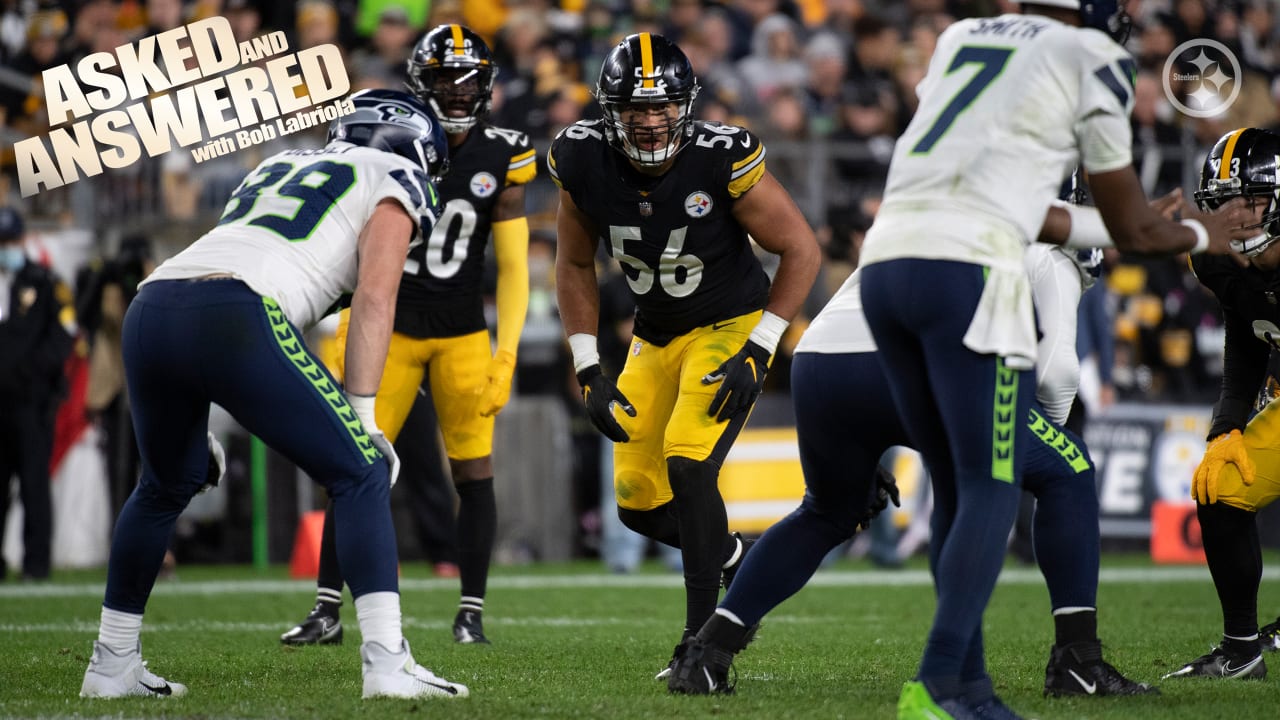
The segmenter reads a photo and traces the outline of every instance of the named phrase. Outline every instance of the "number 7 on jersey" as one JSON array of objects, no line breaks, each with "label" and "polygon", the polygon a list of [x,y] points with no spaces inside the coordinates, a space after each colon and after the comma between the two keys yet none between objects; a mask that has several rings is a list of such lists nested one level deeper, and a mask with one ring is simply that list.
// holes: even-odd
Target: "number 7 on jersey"
[{"label": "number 7 on jersey", "polygon": [[1013,48],[1004,48],[973,46],[962,46],[956,54],[946,72],[947,76],[968,64],[980,65],[978,72],[956,94],[944,108],[925,135],[912,150],[912,154],[927,154],[947,131],[961,112],[974,102],[994,79],[1000,75],[1013,51]]}]

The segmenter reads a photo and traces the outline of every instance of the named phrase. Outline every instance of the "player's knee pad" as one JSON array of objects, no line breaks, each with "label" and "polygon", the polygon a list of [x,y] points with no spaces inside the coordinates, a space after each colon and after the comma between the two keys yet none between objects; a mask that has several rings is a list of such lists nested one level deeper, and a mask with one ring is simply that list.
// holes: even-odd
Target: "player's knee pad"
[{"label": "player's knee pad", "polygon": [[619,518],[625,526],[635,532],[673,547],[680,547],[678,519],[672,501],[650,510],[635,510],[618,506],[618,513]]},{"label": "player's knee pad", "polygon": [[806,495],[800,506],[792,514],[798,517],[805,517],[808,526],[818,529],[825,538],[832,541],[834,545],[854,537],[859,525],[859,518],[848,512],[835,513],[818,507],[810,501],[810,496]]}]

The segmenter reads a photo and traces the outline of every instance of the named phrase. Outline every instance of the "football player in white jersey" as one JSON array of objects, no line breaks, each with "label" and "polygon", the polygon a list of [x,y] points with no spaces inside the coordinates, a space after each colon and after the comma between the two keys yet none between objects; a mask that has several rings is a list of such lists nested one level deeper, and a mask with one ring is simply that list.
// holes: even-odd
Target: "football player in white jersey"
[{"label": "football player in white jersey", "polygon": [[[893,403],[860,302],[860,271],[855,271],[808,327],[798,345],[792,367],[792,390],[806,491],[800,507],[768,530],[760,539],[712,619],[699,631],[699,645],[675,668],[678,678],[728,678],[729,663],[750,635],[744,631],[807,583],[825,556],[876,517],[896,490],[877,464],[889,447],[912,445]],[[1096,598],[1099,564],[1098,504],[1093,465],[1080,438],[1063,426],[1078,387],[1079,365],[1075,352],[1076,304],[1092,277],[1077,260],[1075,251],[1036,242],[1027,249],[1025,264],[1032,286],[1042,337],[1037,347],[1036,403],[1023,421],[1032,432],[1024,468],[1024,487],[1038,500],[1034,522],[1035,555],[1048,585],[1056,637],[1046,669],[1044,693],[1054,695],[1135,695],[1159,692],[1148,684],[1130,680],[1103,659],[1097,632]],[[1155,203],[1169,217],[1181,207],[1180,191]],[[1103,230],[1096,212],[1074,210],[1082,223]],[[1104,234],[1079,237],[1085,229],[1077,227],[1076,238],[1094,244],[1111,242]],[[692,658],[708,666],[706,676]]]},{"label": "football player in white jersey", "polygon": [[894,150],[883,204],[862,249],[862,302],[895,403],[913,444],[925,458],[935,491],[930,557],[938,605],[917,675],[904,686],[899,703],[899,718],[1013,714],[994,694],[984,664],[981,619],[1000,570],[1020,493],[1022,456],[1030,439],[1024,422],[1033,396],[1036,338],[1029,281],[1023,267],[1023,248],[1037,238],[1062,181],[1076,164],[1084,166],[1102,218],[1119,248],[1133,252],[1209,250],[1230,255],[1231,230],[1244,224],[1240,203],[1218,215],[1193,214],[1179,225],[1149,207],[1132,166],[1130,125],[1135,63],[1110,34],[1124,32],[1127,18],[1116,0],[1042,0],[1023,4],[1023,14],[959,21],[942,33],[928,71],[918,88],[920,107]]},{"label": "football player in white jersey", "polygon": [[[355,111],[334,121],[324,149],[282,152],[261,162],[233,193],[216,227],[157,269],[142,285],[124,320],[123,339],[126,374],[143,466],[142,479],[120,513],[113,540],[99,633],[81,689],[82,697],[169,696],[185,694],[186,687],[149,672],[141,658],[140,635],[144,609],[177,517],[208,479],[211,454],[221,454],[207,429],[210,403],[220,404],[248,429],[324,485],[335,502],[339,558],[353,593],[362,635],[363,696],[466,698],[467,687],[441,678],[414,662],[401,629],[396,547],[388,494],[399,468],[394,452],[374,421],[374,402],[392,329],[397,288],[409,247],[434,225],[439,203],[431,177],[447,159],[446,137],[428,107],[406,93],[376,90],[352,95]],[[338,384],[302,341],[302,331],[316,323],[343,294],[352,292],[351,342],[347,344],[345,388]]]},{"label": "football player in white jersey", "polygon": [[[960,21],[944,31],[919,91],[920,108],[895,149],[883,205],[862,249],[861,300],[898,417],[929,467],[935,497],[930,555],[937,599],[935,618],[916,677],[904,685],[898,708],[899,718],[1017,717],[994,693],[984,662],[981,618],[1001,567],[1020,492],[1022,461],[1032,438],[1026,425],[1035,383],[1036,338],[1029,284],[1022,253],[1047,224],[1055,239],[1084,230],[1066,210],[1046,217],[1063,179],[1077,163],[1087,169],[1105,226],[1120,248],[1133,252],[1230,251],[1229,240],[1245,215],[1239,204],[1220,215],[1195,215],[1179,226],[1148,207],[1130,159],[1133,61],[1108,33],[1122,31],[1127,19],[1116,1],[1045,0],[1023,6],[1024,14]],[[738,618],[736,638],[721,638],[720,648],[747,634],[748,618]]]}]

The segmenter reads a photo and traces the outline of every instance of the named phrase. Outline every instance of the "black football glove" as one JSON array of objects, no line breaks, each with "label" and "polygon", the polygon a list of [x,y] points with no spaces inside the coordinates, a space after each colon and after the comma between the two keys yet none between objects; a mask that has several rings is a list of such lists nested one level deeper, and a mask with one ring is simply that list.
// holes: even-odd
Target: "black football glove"
[{"label": "black football glove", "polygon": [[629,442],[629,434],[624,430],[613,416],[611,405],[617,403],[628,416],[635,417],[636,411],[629,401],[619,390],[614,382],[604,375],[599,365],[594,364],[577,373],[588,417],[597,430],[613,442]]},{"label": "black football glove", "polygon": [[749,409],[762,390],[771,354],[749,339],[740,351],[720,365],[715,371],[704,376],[701,383],[708,385],[720,382],[721,386],[717,391],[708,410],[708,415],[716,416],[717,422],[726,421]]},{"label": "black football glove", "polygon": [[882,467],[878,465],[875,472],[873,494],[865,516],[858,526],[859,531],[866,530],[874,519],[886,509],[891,501],[895,507],[900,507],[900,494],[896,482],[896,478]]}]

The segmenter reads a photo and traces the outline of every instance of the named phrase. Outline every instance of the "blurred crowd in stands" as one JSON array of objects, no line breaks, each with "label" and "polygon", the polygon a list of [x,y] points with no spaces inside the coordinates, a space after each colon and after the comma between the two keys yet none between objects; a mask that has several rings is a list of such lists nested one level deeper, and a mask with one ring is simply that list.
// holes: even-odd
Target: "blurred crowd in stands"
[{"label": "blurred crowd in stands", "polygon": [[[928,66],[938,36],[954,19],[1018,11],[1009,0],[300,0],[0,0],[0,203],[20,206],[37,232],[31,242],[55,261],[67,255],[56,246],[66,238],[81,238],[81,251],[63,277],[74,279],[79,265],[101,263],[121,250],[125,238],[147,237],[160,260],[188,243],[216,220],[230,191],[261,158],[282,148],[322,144],[324,126],[196,164],[186,148],[22,200],[16,192],[12,142],[48,132],[40,70],[212,15],[226,16],[239,40],[284,30],[291,51],[333,42],[342,49],[353,88],[402,86],[406,57],[424,31],[440,23],[464,23],[488,40],[500,64],[492,112],[494,124],[526,131],[542,154],[558,131],[581,118],[599,116],[591,94],[600,62],[608,50],[627,33],[649,31],[674,39],[690,57],[703,87],[694,109],[699,118],[743,125],[765,139],[770,168],[796,199],[822,240],[828,259],[806,312],[812,317],[856,264],[861,238],[874,218],[895,139],[913,116],[916,85]],[[1134,26],[1127,46],[1137,61],[1133,117],[1135,162],[1150,197],[1182,187],[1189,197],[1208,146],[1228,129],[1246,125],[1280,127],[1280,0],[1128,0]],[[1221,324],[1216,304],[1190,272],[1185,258],[1148,260],[1110,254],[1083,333],[1105,338],[1098,374],[1103,405],[1114,399],[1205,403],[1216,397],[1221,361]],[[532,232],[530,320],[516,392],[576,396],[555,317],[552,266],[556,194],[540,158],[539,177],[526,193]],[[1223,43],[1239,60],[1240,74],[1222,65],[1240,95],[1225,113],[1212,118],[1191,118],[1170,102],[1191,93],[1189,55],[1166,64],[1181,43],[1205,37]],[[789,345],[785,342],[769,388],[786,391]],[[628,308],[620,309],[616,329],[621,338],[629,335]]]}]

